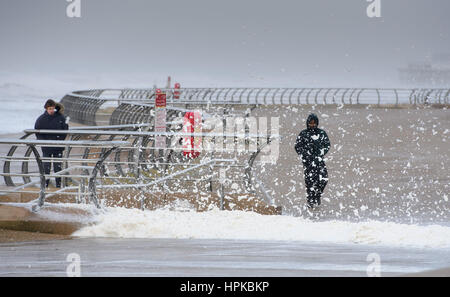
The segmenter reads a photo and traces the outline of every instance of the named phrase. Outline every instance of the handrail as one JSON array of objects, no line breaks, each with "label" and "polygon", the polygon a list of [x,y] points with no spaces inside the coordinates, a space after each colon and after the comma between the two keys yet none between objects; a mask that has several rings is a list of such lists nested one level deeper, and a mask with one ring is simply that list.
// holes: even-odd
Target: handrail
[{"label": "handrail", "polygon": [[[351,104],[368,104],[372,105],[391,104],[395,106],[402,104],[443,103],[448,104],[448,96],[450,88],[419,89],[395,88],[338,87],[334,88],[321,87],[313,88],[234,88],[185,88],[177,89],[180,93],[180,99],[174,99],[171,95],[175,89],[169,88],[160,89],[168,94],[167,109],[181,108],[194,105],[207,106],[215,104],[217,105],[234,106],[288,104]],[[66,114],[70,116],[73,121],[88,125],[100,124],[109,120],[109,124],[127,124],[131,122],[140,122],[144,114],[151,119],[155,102],[154,89],[104,89],[100,90],[74,91],[64,96],[61,101],[66,107]],[[106,102],[110,108],[112,102],[118,102],[111,113],[97,113]],[[104,96],[105,92],[115,93],[108,97]],[[333,92],[332,100],[328,100],[327,96]],[[96,118],[102,116],[102,120]],[[312,96],[315,100],[310,100]]]},{"label": "handrail", "polygon": [[[40,140],[20,139],[4,138],[0,138],[0,144],[4,144],[23,145],[27,146],[31,145],[35,146],[52,147],[64,147],[68,145],[70,146],[91,147],[101,147],[120,146],[129,143],[121,141],[89,141],[81,140],[77,141],[69,140]],[[48,134],[52,133],[59,131],[58,135],[59,134],[69,134],[65,131],[70,131],[68,130],[39,130],[35,133],[48,133]],[[64,131],[64,133],[60,132]]]},{"label": "handrail", "polygon": [[[190,168],[185,169],[171,174],[158,179],[149,183],[143,184],[131,184],[109,185],[103,185],[98,187],[101,188],[139,188],[148,187],[162,182],[172,178],[179,175],[186,173],[207,165],[213,163],[214,163],[214,165],[218,162],[235,162],[235,160],[231,159],[213,159],[196,165]],[[142,197],[141,200],[141,208],[143,211],[144,207],[144,197]]]},{"label": "handrail", "polygon": [[[71,135],[75,134],[80,135],[103,135],[126,136],[183,136],[190,137],[188,136],[197,137],[227,137],[250,138],[265,138],[269,137],[274,138],[281,138],[281,136],[277,134],[263,134],[241,133],[222,133],[200,132],[151,132],[129,131],[109,131],[87,130],[64,130],[63,134],[67,134]],[[33,134],[33,133],[50,134],[62,134],[60,130],[47,130],[31,129],[27,129],[23,132]],[[102,141],[97,141],[94,143],[99,143]],[[109,141],[104,143],[110,143]]]},{"label": "handrail", "polygon": [[[97,172],[111,152],[115,150],[119,147],[127,145],[128,143],[124,141],[88,141],[82,140],[78,141],[70,140],[41,140],[19,139],[13,139],[8,138],[4,139],[0,139],[0,144],[11,144],[17,146],[24,145],[31,149],[35,157],[39,169],[40,185],[40,190],[38,203],[31,208],[35,213],[44,205],[45,199],[46,176],[44,170],[43,162],[36,146],[59,147],[59,146],[84,147],[96,147],[108,150],[102,152],[89,178],[89,188],[90,192],[89,195],[91,200],[97,208],[100,208],[95,191],[95,183],[97,175]],[[62,133],[60,129],[58,133]]]},{"label": "handrail", "polygon": [[70,130],[96,130],[115,129],[135,128],[148,127],[153,125],[150,123],[140,123],[138,124],[128,124],[114,125],[94,126],[86,126],[74,127],[68,129]]},{"label": "handrail", "polygon": [[[119,163],[128,165],[129,170],[135,173],[133,179],[144,180],[148,179],[140,177],[139,171],[145,168],[149,165],[155,167],[164,166],[159,168],[165,170],[168,166],[188,166],[190,168],[176,172],[151,183],[156,184],[162,181],[171,180],[175,177],[186,172],[199,168],[198,164],[196,165],[187,163],[183,164],[177,162],[169,161],[171,154],[167,155],[167,162],[163,161],[153,162],[151,160],[141,161],[141,157],[143,150],[152,150],[159,149],[152,146],[148,147],[143,143],[137,146],[136,139],[144,137],[145,138],[161,135],[169,137],[181,137],[185,136],[204,137],[224,137],[249,139],[256,138],[265,138],[269,141],[274,138],[282,138],[278,135],[242,133],[213,133],[209,132],[195,133],[173,132],[145,132],[133,130],[122,130],[125,127],[136,129],[138,125],[129,125],[113,125],[100,127],[98,128],[109,128],[107,130],[89,129],[77,129],[77,128],[66,130],[48,130],[30,129],[24,130],[26,137],[37,133],[48,134],[65,134],[72,137],[72,140],[52,142],[50,146],[60,146],[68,148],[65,153],[65,157],[57,160],[69,162],[76,161],[83,164],[92,163],[97,163],[89,177],[89,174],[81,175],[64,175],[63,178],[89,178],[89,199],[99,208],[98,198],[96,194],[96,190],[99,186],[90,177],[96,177],[98,171],[103,170],[103,164],[119,166]],[[133,157],[133,160],[129,159],[128,162],[121,162],[117,158],[113,161],[105,161],[107,152],[103,146],[113,144],[114,137],[122,138],[124,140],[129,140],[130,136],[136,137],[131,146],[130,141],[121,141],[121,146],[116,152],[116,157],[119,152],[129,149],[133,151],[139,150],[139,156],[137,160]],[[89,154],[85,151],[82,158],[73,159],[69,157],[70,151],[73,147],[87,148],[89,146],[102,148],[102,156],[98,158],[99,152],[95,152],[95,159],[87,159]],[[7,155],[8,162],[15,161],[24,161],[22,170],[23,174],[15,175],[24,177],[24,181],[26,181],[25,177],[31,182],[30,177],[37,176],[32,174],[28,174],[28,165],[23,167],[31,158],[26,156],[24,157],[16,157]],[[17,147],[20,143],[25,144],[32,143],[42,145],[50,145],[45,141],[26,139],[19,140],[15,139],[9,142]],[[172,151],[182,151],[184,148],[170,146],[161,149]],[[43,199],[45,192],[41,190],[38,207],[43,204]],[[95,141],[79,140],[83,136],[89,136],[93,137]],[[110,136],[111,141],[100,141],[100,136]],[[236,164],[227,167],[247,168],[247,166]],[[118,179],[122,178],[116,176],[106,177],[101,178]],[[132,187],[121,184],[113,187]],[[125,180],[131,178],[124,176],[119,172],[119,173]],[[121,129],[121,130],[108,130],[116,127]],[[210,188],[213,179],[209,178]],[[132,165],[139,169],[135,172]],[[40,173],[41,181],[41,189],[43,184],[42,178]],[[213,166],[218,166],[217,159]],[[44,177],[50,177],[55,175],[44,175]],[[41,159],[41,161],[49,159],[47,158]],[[84,188],[84,182],[80,185]],[[9,174],[11,177],[15,174]]]},{"label": "handrail", "polygon": [[[74,169],[86,169],[86,167],[94,168],[91,166],[72,166],[74,167],[67,168],[60,171],[54,174],[60,176],[64,173],[68,172]],[[37,181],[32,181],[29,183],[27,183],[14,188],[15,189],[9,190],[12,192],[19,191],[19,190],[35,184],[39,182]],[[4,190],[0,190],[0,193],[5,193],[5,191]],[[41,158],[42,160],[45,158]]]},{"label": "handrail", "polygon": [[[284,97],[288,90],[292,90],[289,94],[288,98],[297,90],[303,90],[306,88],[279,88],[275,87],[271,88],[257,88],[240,87],[232,88],[218,88],[184,88],[178,89],[181,95],[187,94],[190,99],[184,100],[183,98],[170,100],[171,103],[200,103],[205,102],[215,103],[217,102],[229,104],[240,103],[250,104],[250,98],[247,98],[246,102],[239,100],[233,100],[235,94],[239,92],[243,93],[247,91],[251,93],[255,90],[260,90],[254,97],[257,104],[277,104],[275,99],[279,93],[281,100],[277,103],[283,103],[282,97]],[[132,98],[122,98],[119,93],[117,98],[110,98],[100,97],[95,94],[80,94],[88,91],[75,91],[65,95],[82,99],[94,99],[106,101],[137,102],[147,102],[147,104],[154,103],[154,97],[148,99],[148,92],[154,92],[154,89],[130,89],[128,90],[143,91],[140,97]],[[320,91],[325,90],[329,91],[332,90],[350,90],[354,92],[362,89],[366,91],[379,92],[411,92],[413,89],[405,88],[390,88],[344,87],[331,88],[323,87],[319,87],[315,88],[307,88],[311,92],[320,93]],[[436,88],[432,89],[428,88],[424,88],[420,90],[429,90],[433,92],[442,91],[440,92],[448,91],[450,88]],[[222,92],[232,93],[231,100],[227,100],[227,96],[222,96]],[[161,88],[162,92],[172,93],[174,89],[170,88]],[[264,90],[266,91],[259,101],[258,93]],[[103,92],[108,91],[123,91],[119,89],[104,89]],[[269,92],[274,94],[270,97],[272,102],[267,101]],[[299,101],[295,102],[288,100],[289,104],[299,104]],[[210,94],[208,100],[205,99],[204,93]],[[197,93],[199,100],[192,100],[192,97],[196,96]],[[395,99],[393,102],[383,102],[386,103],[395,103]],[[223,97],[226,100],[218,100]],[[238,96],[241,100],[242,95]]]}]

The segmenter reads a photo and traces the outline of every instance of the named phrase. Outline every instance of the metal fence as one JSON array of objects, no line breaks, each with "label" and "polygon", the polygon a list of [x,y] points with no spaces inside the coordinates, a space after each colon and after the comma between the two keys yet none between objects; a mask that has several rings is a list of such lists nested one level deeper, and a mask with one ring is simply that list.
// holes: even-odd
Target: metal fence
[{"label": "metal fence", "polygon": [[[78,189],[87,196],[98,206],[96,189],[126,188],[147,189],[153,186],[165,186],[173,192],[187,189],[193,185],[196,189],[200,183],[205,191],[212,191],[213,183],[220,183],[220,170],[227,171],[227,180],[239,184],[238,193],[254,193],[259,181],[254,184],[252,169],[256,157],[266,145],[279,135],[248,134],[240,135],[234,134],[210,133],[153,132],[148,130],[152,126],[147,124],[100,126],[66,130],[69,140],[57,143],[65,148],[63,157],[58,159],[40,157],[35,145],[42,145],[38,140],[26,139],[37,133],[60,134],[61,130],[25,130],[25,135],[20,139],[4,141],[0,143],[12,145],[6,156],[1,156],[4,162],[2,175],[6,185],[10,187],[9,192],[20,193],[24,187],[36,184],[41,184],[39,206],[42,206],[45,192],[45,178],[59,176],[63,178],[63,188],[56,193],[71,194]],[[211,150],[202,152],[200,158],[194,159],[184,156],[181,141],[182,137],[202,137],[205,142],[208,137],[214,142],[219,138],[225,142],[227,138],[233,143],[237,137],[248,142],[254,141],[256,150],[251,152],[234,150],[230,151]],[[63,162],[63,170],[54,175],[43,175],[42,162]],[[155,136],[166,136],[167,147],[154,147]],[[14,171],[10,169],[13,162],[22,165]],[[269,204],[273,201],[267,194],[263,197]],[[25,144],[29,145],[27,149],[19,151],[19,147]],[[72,170],[81,170],[82,174],[73,174]],[[141,201],[142,208],[145,201]],[[223,188],[221,192],[223,200]]]},{"label": "metal fence", "polygon": [[[173,95],[174,89],[161,89],[167,94],[168,106],[188,106],[221,105],[230,107],[281,104],[315,104],[324,105],[328,104],[343,105],[365,104],[378,105],[387,104],[391,105],[408,104],[449,104],[450,89],[394,89],[372,88],[184,88],[179,90],[180,94],[179,99],[175,99]],[[100,89],[98,90],[76,91],[64,96],[61,101],[64,105],[67,113],[73,121],[87,125],[111,125],[149,122],[153,115],[154,95],[154,89]],[[176,117],[177,111],[169,109],[168,118]]]},{"label": "metal fence", "polygon": [[[33,191],[24,191],[23,189],[36,183],[40,184],[39,192],[38,202],[32,210],[36,210],[44,205],[46,194],[46,180],[50,177],[56,177],[61,178],[63,173],[65,177],[88,179],[89,194],[89,198],[98,208],[99,205],[96,194],[96,184],[97,174],[107,157],[118,147],[127,145],[129,143],[122,141],[95,141],[71,140],[67,141],[45,140],[17,139],[0,139],[0,145],[14,145],[14,147],[25,146],[33,153],[34,158],[22,156],[17,158],[9,154],[6,156],[0,156],[0,159],[5,160],[4,173],[0,173],[6,180],[12,181],[11,177],[16,176],[23,177],[27,182],[13,189],[0,190],[3,194],[8,193],[33,193]],[[50,161],[80,162],[86,162],[87,160],[79,160],[67,158],[62,158],[58,160],[51,158],[42,158],[37,147],[49,147],[94,148],[101,148],[102,151],[97,160],[88,160],[96,165],[92,166],[81,166],[88,173],[84,175],[67,174],[69,170],[79,169],[80,166],[71,167],[59,172],[54,175],[44,173],[44,163]],[[37,174],[22,171],[22,173],[13,173],[9,171],[11,162],[26,162],[27,166],[30,161],[37,165],[38,170]],[[30,181],[33,176],[40,180],[34,182]],[[65,194],[74,195],[78,193],[70,193],[65,192]],[[91,172],[87,171],[91,168]]]}]

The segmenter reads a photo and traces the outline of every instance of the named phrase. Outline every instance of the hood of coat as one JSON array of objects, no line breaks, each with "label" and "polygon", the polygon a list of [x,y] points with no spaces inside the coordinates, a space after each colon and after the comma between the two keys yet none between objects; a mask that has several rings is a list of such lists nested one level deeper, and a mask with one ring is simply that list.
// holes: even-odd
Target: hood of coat
[{"label": "hood of coat", "polygon": [[306,121],[306,125],[309,130],[309,124],[313,119],[317,124],[316,128],[317,127],[319,126],[319,120],[317,116],[317,115],[312,113],[312,114],[309,115]]},{"label": "hood of coat", "polygon": [[64,115],[64,106],[60,103],[56,103],[54,115],[50,115],[47,111],[47,110],[44,111],[44,115],[51,117],[65,116]]},{"label": "hood of coat", "polygon": [[64,108],[63,104],[59,103],[56,103],[56,107],[55,108],[56,112],[58,112],[58,113],[63,115],[64,113]]}]

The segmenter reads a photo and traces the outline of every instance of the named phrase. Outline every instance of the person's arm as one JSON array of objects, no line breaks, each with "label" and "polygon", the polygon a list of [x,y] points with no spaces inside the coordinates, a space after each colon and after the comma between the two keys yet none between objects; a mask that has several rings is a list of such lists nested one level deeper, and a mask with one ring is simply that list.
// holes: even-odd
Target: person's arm
[{"label": "person's arm", "polygon": [[68,121],[67,117],[64,116],[63,130],[68,130],[69,128]]},{"label": "person's arm", "polygon": [[[62,120],[58,128],[58,130],[68,130],[69,126],[66,122],[66,118],[62,115],[61,114]],[[60,140],[65,140],[67,134],[57,134],[57,139]]]},{"label": "person's arm", "polygon": [[299,156],[303,159],[304,151],[304,138],[301,132],[297,137],[296,140],[295,146],[295,150]]},{"label": "person's arm", "polygon": [[34,129],[40,129],[41,124],[40,122],[41,116],[39,116],[36,120],[35,122]]},{"label": "person's arm", "polygon": [[[41,116],[39,116],[36,121],[34,127],[34,129],[38,130],[41,129]],[[40,140],[45,138],[43,138],[43,137],[40,133],[36,133],[36,139]]]},{"label": "person's arm", "polygon": [[[65,119],[63,126],[63,130],[67,130],[69,129],[69,125],[68,125],[66,117],[64,117],[64,121]],[[65,140],[67,136],[67,134],[63,134],[63,136],[62,140]]]},{"label": "person's arm", "polygon": [[328,153],[328,152],[331,146],[331,144],[328,136],[326,132],[324,130],[323,133],[322,146],[321,155],[324,156]]}]

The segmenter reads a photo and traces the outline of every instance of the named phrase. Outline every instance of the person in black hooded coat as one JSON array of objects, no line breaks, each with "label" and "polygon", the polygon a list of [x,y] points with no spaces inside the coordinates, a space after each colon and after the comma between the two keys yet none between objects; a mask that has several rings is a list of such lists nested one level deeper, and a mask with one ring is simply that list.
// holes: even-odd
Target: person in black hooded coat
[{"label": "person in black hooded coat", "polygon": [[307,207],[312,208],[321,204],[321,196],[325,188],[328,181],[328,172],[324,161],[324,157],[330,149],[330,142],[326,132],[323,130],[318,128],[319,120],[315,114],[310,114],[307,119],[307,129],[301,131],[296,140],[295,149],[302,161],[304,169],[304,175],[307,194]]},{"label": "person in black hooded coat", "polygon": [[[45,112],[35,121],[35,129],[62,130],[68,130],[69,127],[63,114],[63,105],[50,99],[44,104]],[[62,158],[62,154],[64,150],[64,147],[42,147],[43,158]],[[66,138],[66,134],[53,134],[37,133],[35,137],[39,140],[63,140]],[[51,162],[43,162],[44,170],[46,175],[50,174],[51,168]],[[54,173],[61,171],[62,163],[53,161]],[[55,178],[57,188],[61,187],[61,178]],[[48,187],[50,179],[46,179],[46,187]]]}]

